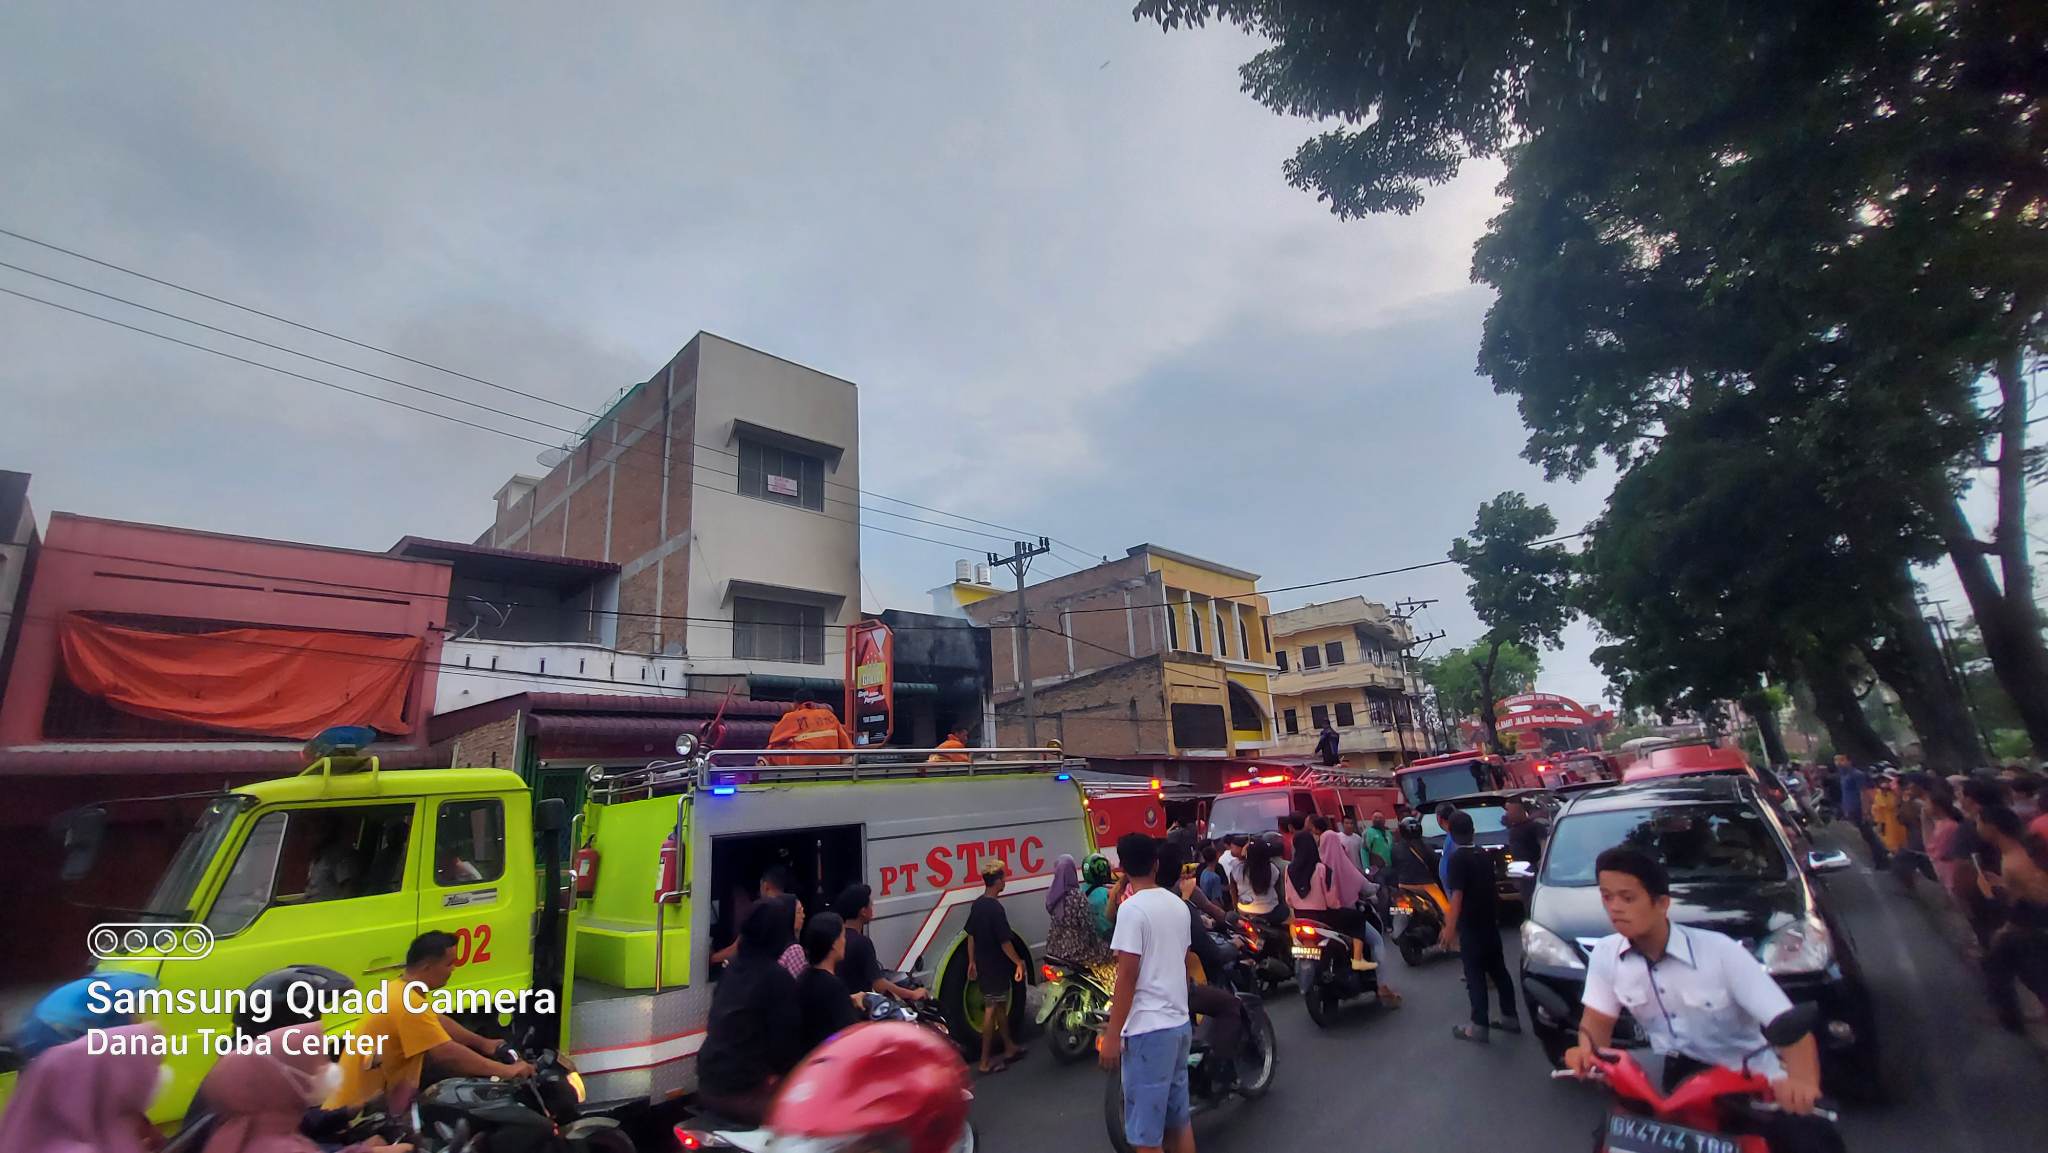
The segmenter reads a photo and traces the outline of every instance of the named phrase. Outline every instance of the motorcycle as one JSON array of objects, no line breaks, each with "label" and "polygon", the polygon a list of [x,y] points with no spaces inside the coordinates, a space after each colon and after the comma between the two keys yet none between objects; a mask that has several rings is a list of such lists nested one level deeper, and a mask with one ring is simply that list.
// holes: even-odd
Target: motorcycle
[{"label": "motorcycle", "polygon": [[[765,1129],[745,1126],[709,1113],[700,1113],[677,1125],[672,1129],[679,1148],[684,1151],[733,1149],[753,1153],[768,1153],[774,1136]],[[930,999],[906,1002],[877,994],[868,994],[867,1020],[909,1023],[928,1029],[949,1040],[954,1040],[942,1012]],[[975,1153],[977,1138],[971,1123],[950,1153]]]},{"label": "motorcycle", "polygon": [[[496,1078],[454,1077],[440,1079],[422,1089],[413,1106],[416,1133],[442,1135],[450,1147],[470,1153],[523,1153],[528,1150],[569,1150],[578,1153],[633,1153],[633,1142],[614,1117],[580,1115],[585,1092],[580,1074],[553,1050],[544,1050],[533,1059],[534,1075],[525,1081],[507,1081]],[[515,1051],[501,1045],[498,1060],[517,1060]],[[465,1132],[473,1136],[458,1144],[456,1136]]]},{"label": "motorcycle", "polygon": [[1261,993],[1269,992],[1295,977],[1295,968],[1287,934],[1287,922],[1277,914],[1238,914],[1227,926],[1240,956],[1251,959],[1256,986]]},{"label": "motorcycle", "polygon": [[[1628,1053],[1618,1050],[1596,1051],[1596,1064],[1585,1078],[1607,1086],[1613,1096],[1613,1107],[1598,1134],[1596,1153],[1658,1153],[1676,1149],[1741,1153],[1770,1153],[1770,1145],[1761,1131],[1782,1111],[1772,1102],[1773,1089],[1769,1079],[1746,1069],[1706,1068],[1685,1079],[1669,1094],[1661,1093],[1642,1068]],[[1811,1032],[1820,1019],[1816,1007],[1801,1004],[1773,1021],[1763,1030],[1768,1045],[1749,1056],[1794,1043]],[[1531,985],[1531,998],[1560,1021],[1571,1018],[1570,1010],[1552,990]],[[1836,1112],[1818,1107],[1813,1114],[1830,1124],[1838,1120]],[[1579,1079],[1573,1071],[1562,1069],[1551,1072],[1552,1079]]]},{"label": "motorcycle", "polygon": [[[1217,1076],[1218,1057],[1204,1037],[1204,1029],[1198,1026],[1189,1056],[1188,1085],[1190,1108],[1196,1115],[1214,1108],[1235,1096],[1255,1101],[1270,1090],[1278,1064],[1274,1029],[1258,994],[1239,991],[1234,994],[1245,1019],[1235,1060],[1237,1075],[1236,1083],[1226,1083]],[[1134,1147],[1126,1138],[1123,1123],[1122,1076],[1112,1073],[1108,1078],[1104,1109],[1108,1134],[1116,1153],[1133,1153]],[[1107,1026],[1107,1012],[1095,1023],[1098,1030]],[[1249,959],[1238,963],[1249,967]]]},{"label": "motorcycle", "polygon": [[1439,948],[1446,910],[1438,903],[1435,886],[1403,884],[1392,902],[1393,930],[1389,937],[1408,966],[1419,966],[1432,948]]},{"label": "motorcycle", "polygon": [[[1336,1025],[1342,1002],[1356,997],[1371,996],[1377,1001],[1379,984],[1376,970],[1360,971],[1352,966],[1353,938],[1323,923],[1298,919],[1292,926],[1292,952],[1296,962],[1297,983],[1304,996],[1310,1018],[1321,1029]],[[1362,911],[1375,930],[1381,929],[1377,911],[1368,907]]]},{"label": "motorcycle", "polygon": [[1111,994],[1090,969],[1059,958],[1048,957],[1039,969],[1048,991],[1036,1022],[1045,1030],[1048,1048],[1060,1064],[1074,1064],[1094,1052],[1097,1028],[1091,1023],[1096,1015],[1108,1011]]}]

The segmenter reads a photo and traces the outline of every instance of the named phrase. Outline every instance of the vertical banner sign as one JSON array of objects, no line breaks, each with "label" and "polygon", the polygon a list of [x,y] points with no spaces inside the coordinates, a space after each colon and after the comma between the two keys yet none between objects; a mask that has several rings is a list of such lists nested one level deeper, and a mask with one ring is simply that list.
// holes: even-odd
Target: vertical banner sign
[{"label": "vertical banner sign", "polygon": [[893,730],[893,633],[884,623],[874,620],[864,620],[848,628],[846,685],[847,689],[847,712],[857,747],[886,744]]}]

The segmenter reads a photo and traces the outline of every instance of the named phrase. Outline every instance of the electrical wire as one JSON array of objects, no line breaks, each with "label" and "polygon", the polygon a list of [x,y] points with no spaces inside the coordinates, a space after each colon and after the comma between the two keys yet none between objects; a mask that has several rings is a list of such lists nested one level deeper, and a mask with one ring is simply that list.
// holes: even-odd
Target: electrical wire
[{"label": "electrical wire", "polygon": [[[0,234],[29,244],[342,343],[600,421],[610,414],[586,409],[352,338],[40,239],[1,227]],[[0,262],[0,266],[155,314],[368,377],[561,432],[581,440],[583,433],[389,377],[220,327],[10,263]],[[825,485],[1014,534],[1042,535],[827,479]],[[737,458],[737,453],[722,447],[692,441],[695,447]],[[861,505],[854,505],[882,515],[918,520],[890,510]],[[980,536],[991,536],[958,526],[938,525]],[[1083,556],[1089,551],[1051,537]],[[39,298],[16,294],[46,304]]]}]

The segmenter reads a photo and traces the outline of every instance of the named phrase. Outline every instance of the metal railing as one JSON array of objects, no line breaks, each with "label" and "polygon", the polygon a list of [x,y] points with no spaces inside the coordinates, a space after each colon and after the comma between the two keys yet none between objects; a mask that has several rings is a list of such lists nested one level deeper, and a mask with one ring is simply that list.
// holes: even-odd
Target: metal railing
[{"label": "metal railing", "polygon": [[[612,771],[594,764],[588,771],[591,798],[608,803],[675,792],[805,782],[968,777],[1023,773],[1055,773],[1065,769],[1065,754],[1058,748],[960,748],[932,749],[883,746],[859,749],[718,749],[686,759],[653,762],[643,766]],[[781,763],[786,759],[812,760],[830,757],[829,763]]]}]

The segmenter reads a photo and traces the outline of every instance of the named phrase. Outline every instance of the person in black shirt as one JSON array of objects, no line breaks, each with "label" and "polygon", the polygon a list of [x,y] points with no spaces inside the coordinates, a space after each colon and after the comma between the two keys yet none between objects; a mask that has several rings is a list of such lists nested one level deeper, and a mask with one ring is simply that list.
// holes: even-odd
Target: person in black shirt
[{"label": "person in black shirt", "polygon": [[1508,850],[1513,860],[1528,863],[1531,875],[1516,881],[1526,910],[1531,900],[1535,884],[1534,870],[1540,859],[1549,831],[1548,823],[1535,816],[1526,800],[1519,798],[1510,798],[1503,804]]},{"label": "person in black shirt", "polygon": [[698,1058],[699,1097],[709,1110],[739,1123],[759,1125],[781,1078],[803,1057],[795,980],[777,961],[788,943],[794,921],[793,898],[784,896],[758,902],[741,925],[736,955],[713,990],[705,1040]]},{"label": "person in black shirt", "polygon": [[846,937],[842,917],[827,911],[808,920],[802,933],[802,945],[809,965],[795,983],[801,1026],[802,1049],[807,1054],[829,1037],[861,1019],[854,1003],[858,995],[852,994],[837,972],[844,956]]},{"label": "person in black shirt", "polygon": [[1474,825],[1470,814],[1460,810],[1452,816],[1447,831],[1456,851],[1450,852],[1449,875],[1450,909],[1441,942],[1447,949],[1455,939],[1463,960],[1472,1023],[1454,1028],[1454,1037],[1483,1043],[1490,1039],[1486,980],[1492,979],[1501,1004],[1501,1018],[1490,1025],[1512,1035],[1521,1033],[1511,975],[1506,964],[1501,942],[1493,858],[1472,846]]},{"label": "person in black shirt", "polygon": [[874,945],[865,930],[874,918],[871,887],[860,882],[847,887],[834,902],[834,910],[845,923],[844,957],[836,970],[850,992],[875,992],[902,1002],[922,1000],[928,995],[924,989],[901,986],[884,976]]},{"label": "person in black shirt", "polygon": [[[985,893],[973,902],[964,927],[969,947],[969,978],[977,983],[984,1004],[981,1055],[978,1068],[984,1074],[998,1071],[1023,1056],[1009,1032],[1009,1004],[1013,988],[1025,982],[1026,963],[1018,953],[1000,896],[1006,885],[1006,865],[999,859],[990,859],[981,867]],[[1002,1062],[995,1062],[993,1049],[999,1038],[1003,1046]]]}]

